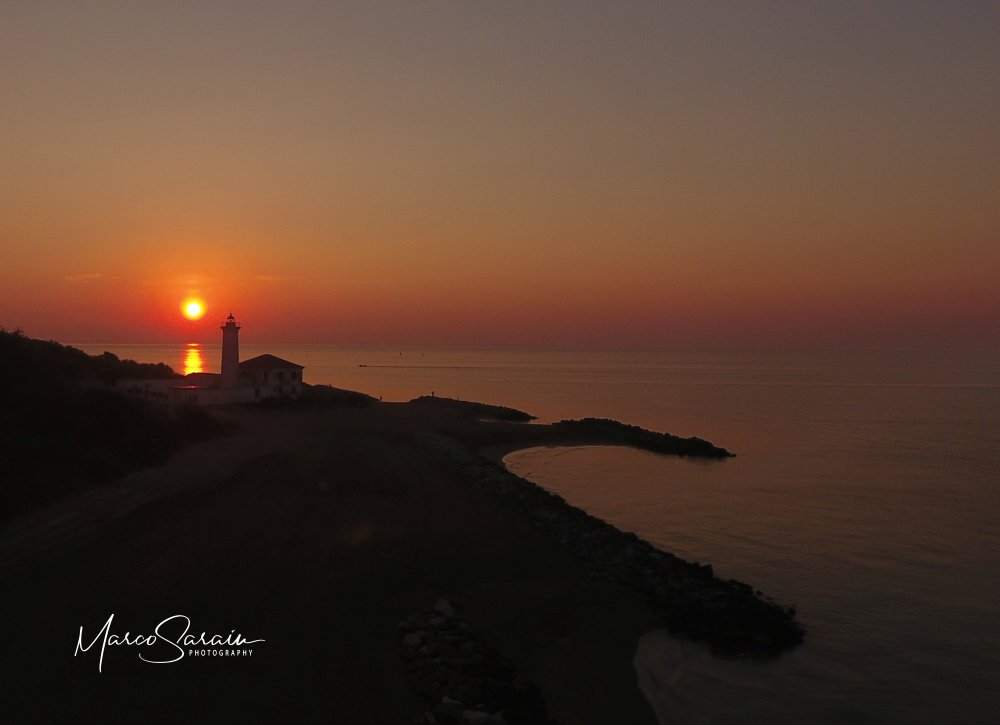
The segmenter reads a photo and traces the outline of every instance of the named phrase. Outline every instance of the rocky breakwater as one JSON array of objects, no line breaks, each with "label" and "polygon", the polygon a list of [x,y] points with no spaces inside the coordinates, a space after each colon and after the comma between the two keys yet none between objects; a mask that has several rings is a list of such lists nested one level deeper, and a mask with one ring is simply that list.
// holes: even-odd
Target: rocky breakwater
[{"label": "rocky breakwater", "polygon": [[406,673],[421,709],[414,717],[413,723],[446,723],[468,725],[557,725],[547,715],[544,701],[538,688],[519,675],[516,667],[488,645],[471,625],[457,616],[451,602],[440,599],[425,611],[405,618],[399,622],[400,638],[400,652],[405,662]]},{"label": "rocky breakwater", "polygon": [[[804,630],[795,620],[795,609],[781,606],[743,582],[716,578],[711,566],[685,561],[567,503],[563,498],[513,474],[497,464],[471,452],[453,438],[435,434],[419,434],[416,441],[461,474],[468,482],[493,496],[504,505],[521,513],[536,527],[560,545],[568,548],[587,562],[594,574],[641,592],[662,613],[667,627],[674,634],[706,643],[715,654],[731,656],[774,656],[803,642]],[[704,441],[692,444],[685,455],[729,456],[728,452]],[[626,435],[642,435],[641,430],[618,424]]]},{"label": "rocky breakwater", "polygon": [[705,458],[727,458],[735,455],[727,450],[701,438],[693,437],[686,438],[652,431],[636,426],[609,419],[595,418],[586,418],[577,420],[564,420],[549,426],[565,434],[566,438],[592,438],[598,441],[623,445],[665,454]]}]

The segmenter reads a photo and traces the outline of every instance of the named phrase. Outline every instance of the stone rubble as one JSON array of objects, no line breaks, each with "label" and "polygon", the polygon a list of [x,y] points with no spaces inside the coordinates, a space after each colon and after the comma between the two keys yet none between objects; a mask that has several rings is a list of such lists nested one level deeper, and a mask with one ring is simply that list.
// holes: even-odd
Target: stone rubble
[{"label": "stone rubble", "polygon": [[440,599],[425,611],[405,618],[399,622],[400,650],[408,677],[421,710],[413,719],[413,723],[459,725],[558,725],[546,715],[545,704],[538,688],[522,678],[515,667],[487,644],[473,627],[457,616],[451,602]]},{"label": "stone rubble", "polygon": [[677,635],[706,643],[715,654],[773,656],[802,642],[805,632],[795,619],[795,609],[782,607],[743,582],[715,577],[711,566],[688,562],[674,555],[657,549],[634,534],[625,532],[567,503],[563,498],[511,473],[501,466],[471,452],[455,439],[436,434],[422,433],[416,437],[417,443],[460,473],[465,480],[499,500],[502,504],[525,515],[534,526],[560,545],[568,548],[589,564],[594,575],[639,590],[663,615],[667,628]]}]

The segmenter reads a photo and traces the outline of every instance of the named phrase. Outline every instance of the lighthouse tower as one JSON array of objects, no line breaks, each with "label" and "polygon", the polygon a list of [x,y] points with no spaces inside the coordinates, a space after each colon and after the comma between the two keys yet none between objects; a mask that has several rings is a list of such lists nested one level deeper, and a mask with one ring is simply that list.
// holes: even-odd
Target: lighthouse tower
[{"label": "lighthouse tower", "polygon": [[238,336],[240,325],[235,320],[231,312],[221,327],[223,334],[221,374],[221,387],[225,389],[232,389],[238,387],[240,377],[239,358],[239,347]]}]

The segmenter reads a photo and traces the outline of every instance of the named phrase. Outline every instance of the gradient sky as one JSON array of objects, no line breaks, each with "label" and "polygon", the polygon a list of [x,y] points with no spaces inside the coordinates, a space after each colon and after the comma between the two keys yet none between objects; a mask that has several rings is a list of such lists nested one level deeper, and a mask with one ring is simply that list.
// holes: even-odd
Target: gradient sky
[{"label": "gradient sky", "polygon": [[[998,346],[1000,335],[1000,3],[992,2],[342,2],[0,2],[0,325],[65,341],[216,341],[218,322],[232,309],[256,341],[278,341],[630,346]],[[202,322],[184,321],[178,305],[194,293],[210,308]]]}]

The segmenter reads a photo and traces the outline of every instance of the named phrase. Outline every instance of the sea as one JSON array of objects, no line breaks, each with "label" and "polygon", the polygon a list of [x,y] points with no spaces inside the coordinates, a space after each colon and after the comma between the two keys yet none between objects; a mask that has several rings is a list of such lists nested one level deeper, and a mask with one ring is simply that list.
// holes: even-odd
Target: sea
[{"label": "sea", "polygon": [[[683,350],[587,351],[274,344],[242,347],[242,357],[268,352],[304,365],[306,382],[326,383],[398,402],[429,394],[512,406],[548,421],[589,416],[612,418],[662,432],[705,438],[736,453],[733,459],[703,462],[614,447],[534,448],[509,454],[505,465],[585,510],[686,559],[712,564],[718,576],[745,581],[785,605],[794,606],[808,633],[804,645],[773,660],[719,659],[697,644],[680,642],[661,630],[649,631],[636,643],[637,684],[662,723],[1000,723],[1000,356],[997,352],[890,350]],[[219,345],[184,343],[173,345],[77,344],[91,354],[109,350],[123,358],[166,363],[181,371],[218,371]]]}]

